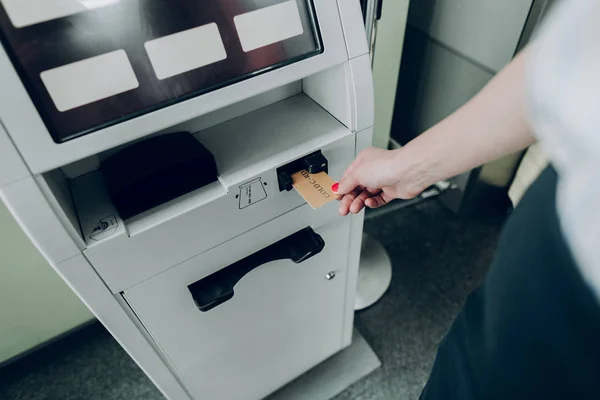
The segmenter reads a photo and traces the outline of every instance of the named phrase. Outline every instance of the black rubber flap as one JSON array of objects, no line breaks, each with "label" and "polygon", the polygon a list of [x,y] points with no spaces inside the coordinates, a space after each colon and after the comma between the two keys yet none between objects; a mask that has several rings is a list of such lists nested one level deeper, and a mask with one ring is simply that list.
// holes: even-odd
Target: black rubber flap
[{"label": "black rubber flap", "polygon": [[177,132],[154,137],[127,147],[104,161],[100,167],[111,198],[120,215],[124,220],[175,198],[204,186],[217,180],[217,169],[214,157],[211,152],[188,132]]}]

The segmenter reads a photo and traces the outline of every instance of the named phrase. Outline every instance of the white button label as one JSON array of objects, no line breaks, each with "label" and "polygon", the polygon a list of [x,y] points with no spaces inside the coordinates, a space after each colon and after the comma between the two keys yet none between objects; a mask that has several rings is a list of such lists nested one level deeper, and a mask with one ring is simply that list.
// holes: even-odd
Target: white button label
[{"label": "white button label", "polygon": [[6,11],[12,23],[15,27],[20,28],[51,20],[68,16],[92,9],[103,7],[119,3],[120,0],[0,0]]},{"label": "white button label", "polygon": [[227,55],[220,34],[218,27],[215,23],[212,23],[149,41],[144,44],[157,78],[161,80],[226,59]]},{"label": "white button label", "polygon": [[58,110],[62,112],[137,88],[139,84],[128,58],[124,50],[119,50],[90,58],[42,72],[40,76],[54,103]]},{"label": "white button label", "polygon": [[267,7],[240,15],[234,17],[234,21],[243,50],[247,52],[303,34],[303,28],[296,0],[290,0],[283,3]]}]

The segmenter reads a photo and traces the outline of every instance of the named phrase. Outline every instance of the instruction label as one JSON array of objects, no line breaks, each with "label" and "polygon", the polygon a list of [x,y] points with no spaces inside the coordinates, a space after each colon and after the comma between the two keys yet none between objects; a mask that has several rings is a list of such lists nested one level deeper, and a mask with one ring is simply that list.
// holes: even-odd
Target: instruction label
[{"label": "instruction label", "polygon": [[118,223],[117,219],[115,215],[110,215],[110,216],[103,218],[97,223],[92,232],[89,236],[90,239],[97,241],[101,240],[109,236],[113,235],[116,231],[118,227]]},{"label": "instruction label", "polygon": [[240,186],[239,199],[239,209],[243,209],[256,203],[267,198],[267,194],[262,182],[261,178],[257,178]]}]

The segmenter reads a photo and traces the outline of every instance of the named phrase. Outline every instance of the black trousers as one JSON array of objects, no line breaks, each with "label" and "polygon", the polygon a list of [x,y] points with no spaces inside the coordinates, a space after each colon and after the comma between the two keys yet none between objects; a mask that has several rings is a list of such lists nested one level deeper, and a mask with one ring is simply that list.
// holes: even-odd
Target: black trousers
[{"label": "black trousers", "polygon": [[555,202],[557,175],[553,168],[548,168],[531,187],[511,216],[504,228],[493,264],[483,284],[471,294],[440,345],[429,380],[421,396],[421,400],[518,399],[600,399],[600,307],[589,286],[584,282],[564,241],[557,216]]}]

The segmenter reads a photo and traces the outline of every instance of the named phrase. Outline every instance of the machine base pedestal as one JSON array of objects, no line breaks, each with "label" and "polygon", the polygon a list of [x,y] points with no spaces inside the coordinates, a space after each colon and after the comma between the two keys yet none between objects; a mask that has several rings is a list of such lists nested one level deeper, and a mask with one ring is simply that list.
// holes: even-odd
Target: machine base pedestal
[{"label": "machine base pedestal", "polygon": [[362,244],[357,289],[355,304],[355,310],[362,310],[376,303],[384,294],[387,290],[391,282],[392,272],[391,261],[385,249],[379,242],[365,234],[364,233]]},{"label": "machine base pedestal", "polygon": [[370,346],[358,331],[354,328],[352,345],[326,360],[273,394],[266,398],[266,400],[328,400],[334,397],[381,366],[381,362]]}]

